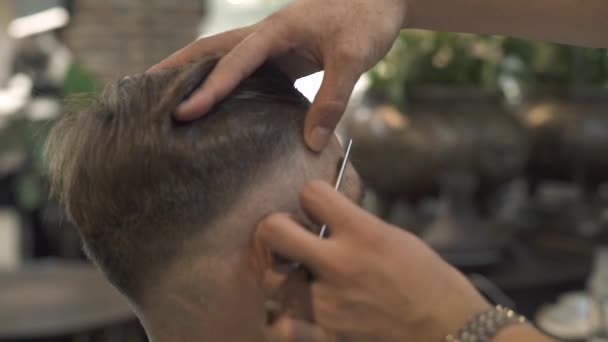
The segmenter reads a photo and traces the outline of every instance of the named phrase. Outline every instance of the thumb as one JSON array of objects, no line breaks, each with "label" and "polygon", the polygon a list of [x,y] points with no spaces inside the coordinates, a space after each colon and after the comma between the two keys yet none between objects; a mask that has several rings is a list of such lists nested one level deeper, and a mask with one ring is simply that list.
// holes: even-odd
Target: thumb
[{"label": "thumb", "polygon": [[277,341],[282,342],[333,342],[337,341],[335,336],[314,323],[295,319],[287,316],[283,316],[276,321],[270,328]]},{"label": "thumb", "polygon": [[304,134],[307,145],[313,150],[319,152],[327,145],[336,127],[344,113],[350,97],[356,83],[361,75],[355,68],[342,66],[335,62],[325,68],[325,75],[320,89],[307,115],[305,122],[305,130]]}]

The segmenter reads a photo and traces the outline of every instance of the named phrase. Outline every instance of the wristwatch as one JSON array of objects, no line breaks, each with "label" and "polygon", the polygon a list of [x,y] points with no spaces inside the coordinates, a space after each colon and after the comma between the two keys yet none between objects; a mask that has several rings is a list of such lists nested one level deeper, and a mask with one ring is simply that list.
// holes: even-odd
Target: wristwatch
[{"label": "wristwatch", "polygon": [[478,315],[470,321],[455,335],[449,335],[445,337],[445,342],[488,342],[504,328],[516,324],[522,324],[527,322],[526,318],[510,309],[499,305]]}]

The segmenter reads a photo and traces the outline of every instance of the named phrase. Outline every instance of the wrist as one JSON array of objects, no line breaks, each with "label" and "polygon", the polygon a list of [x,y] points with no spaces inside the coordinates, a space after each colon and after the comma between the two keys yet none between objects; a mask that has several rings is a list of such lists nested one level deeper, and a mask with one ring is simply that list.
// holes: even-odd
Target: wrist
[{"label": "wrist", "polygon": [[442,339],[447,335],[456,333],[462,329],[469,322],[479,315],[490,310],[492,306],[477,290],[468,280],[466,277],[456,270],[454,270],[455,276],[459,281],[453,296],[450,296],[452,310],[443,310],[445,326],[444,324]]},{"label": "wrist", "polygon": [[430,296],[428,303],[431,306],[428,308],[427,323],[428,329],[424,329],[427,333],[427,335],[415,340],[420,341],[444,341],[446,336],[457,333],[469,322],[479,315],[489,310],[492,306],[475,288],[464,275],[449,265],[445,264],[447,278],[437,282],[439,284],[450,284],[447,288],[443,285],[441,285],[433,291],[434,295]]},{"label": "wrist", "polygon": [[458,333],[445,336],[445,342],[489,342],[495,339],[498,334],[511,326],[524,324],[528,322],[524,317],[507,308],[498,305],[476,316],[475,318],[465,324]]},{"label": "wrist", "polygon": [[533,342],[549,342],[554,340],[546,336],[529,324],[521,324],[517,325],[513,325],[506,327],[500,331],[498,333],[491,341],[494,342],[508,342],[512,341]]}]

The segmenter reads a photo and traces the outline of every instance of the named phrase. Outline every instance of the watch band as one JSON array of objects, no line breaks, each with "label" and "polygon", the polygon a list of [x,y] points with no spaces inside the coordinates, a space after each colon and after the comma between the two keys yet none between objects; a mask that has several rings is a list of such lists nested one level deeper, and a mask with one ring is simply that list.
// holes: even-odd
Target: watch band
[{"label": "watch band", "polygon": [[449,335],[445,337],[445,342],[488,342],[504,328],[512,325],[526,323],[527,321],[525,317],[518,314],[512,310],[499,305],[498,305],[478,315],[470,321],[455,335]]}]

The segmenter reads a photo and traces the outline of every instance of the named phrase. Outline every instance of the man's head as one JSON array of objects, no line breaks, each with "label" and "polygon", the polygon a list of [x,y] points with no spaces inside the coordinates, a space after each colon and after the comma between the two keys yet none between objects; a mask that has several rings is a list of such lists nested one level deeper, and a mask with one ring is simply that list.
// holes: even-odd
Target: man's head
[{"label": "man's head", "polygon": [[[79,228],[87,252],[113,283],[130,298],[142,319],[149,322],[147,329],[167,331],[172,329],[152,327],[171,311],[178,316],[207,310],[208,324],[198,322],[210,330],[225,330],[229,319],[247,318],[253,328],[258,322],[256,314],[266,289],[260,284],[258,275],[270,266],[261,261],[252,240],[255,225],[264,216],[273,211],[288,211],[305,219],[297,203],[297,191],[311,178],[334,182],[342,150],[336,139],[322,154],[311,153],[305,146],[302,136],[304,117],[310,103],[292,86],[291,81],[270,66],[264,66],[247,79],[226,99],[199,120],[187,123],[176,122],[172,117],[173,110],[199,86],[215,65],[214,60],[171,70],[128,77],[106,91],[95,104],[87,109],[65,115],[52,130],[47,147],[52,187],[65,206],[69,216]],[[359,197],[358,179],[351,167],[345,177],[344,190],[352,197]]]}]

